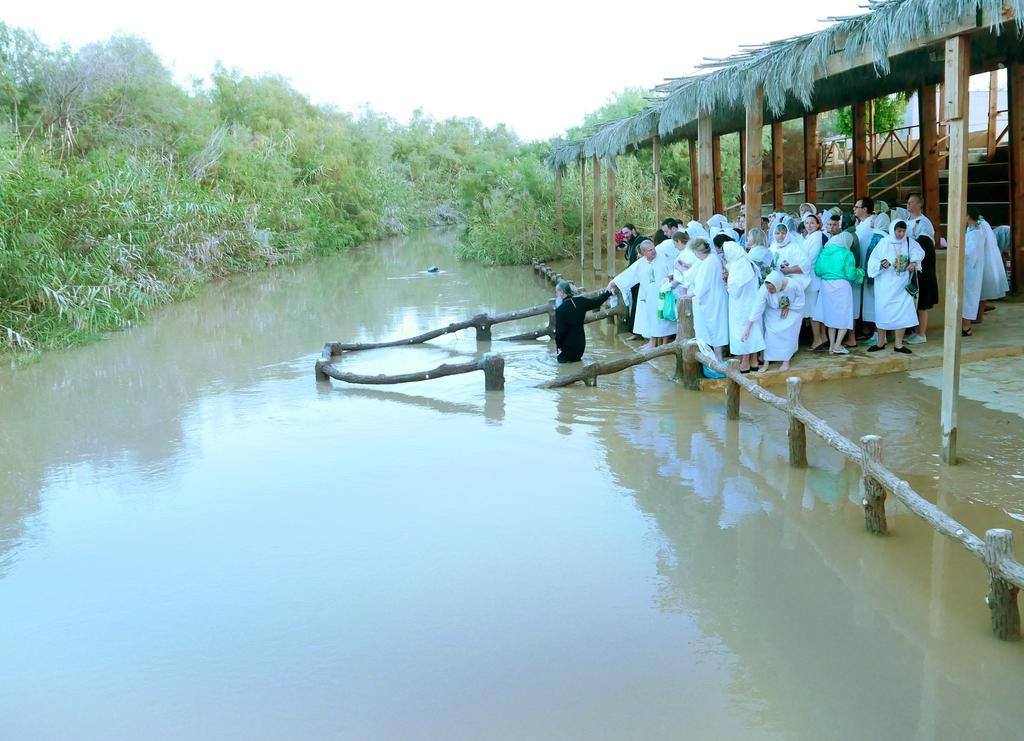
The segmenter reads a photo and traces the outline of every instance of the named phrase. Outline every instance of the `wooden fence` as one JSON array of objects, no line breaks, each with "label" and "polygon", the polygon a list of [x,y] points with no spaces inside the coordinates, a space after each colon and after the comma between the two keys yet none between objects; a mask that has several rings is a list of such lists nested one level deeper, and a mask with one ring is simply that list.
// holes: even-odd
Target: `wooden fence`
[{"label": "wooden fence", "polygon": [[676,354],[676,378],[692,389],[700,389],[701,365],[726,376],[726,417],[732,420],[739,420],[741,389],[758,400],[785,413],[788,418],[789,463],[795,467],[807,467],[807,429],[862,468],[865,494],[862,500],[866,531],[883,536],[888,531],[885,509],[886,496],[891,495],[938,532],[952,540],[983,562],[988,570],[989,584],[985,600],[990,610],[992,633],[1001,640],[1019,640],[1021,636],[1020,615],[1017,600],[1018,591],[1024,587],[1024,566],[1015,559],[1013,532],[1006,529],[987,529],[984,540],[918,494],[910,485],[882,464],[883,440],[875,435],[863,435],[858,446],[807,409],[801,402],[801,378],[787,378],[787,399],[777,396],[740,372],[738,359],[723,363],[701,351],[694,335],[692,300],[686,297],[676,304],[679,323],[676,341],[639,353],[631,358],[589,364],[579,371],[543,384],[547,388],[565,386],[578,381],[594,386],[598,376],[613,373],[662,355]]}]

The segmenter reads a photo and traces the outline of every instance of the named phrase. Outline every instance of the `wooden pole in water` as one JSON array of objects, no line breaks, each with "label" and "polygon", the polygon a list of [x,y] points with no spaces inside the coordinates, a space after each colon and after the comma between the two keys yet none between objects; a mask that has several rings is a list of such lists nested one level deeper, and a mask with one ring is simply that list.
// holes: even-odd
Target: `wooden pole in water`
[{"label": "wooden pole in water", "polygon": [[949,191],[946,270],[941,410],[942,438],[942,458],[949,465],[957,464],[957,439],[963,295],[964,247],[967,199],[970,38],[965,35],[947,39],[945,46],[945,72],[944,83],[946,120],[949,134]]},{"label": "wooden pole in water", "polygon": [[939,246],[941,234],[939,175],[939,161],[937,123],[936,85],[926,85],[918,88],[920,157],[921,167],[921,188],[924,201],[924,211],[936,230],[935,244]]},{"label": "wooden pole in water", "polygon": [[801,382],[800,377],[788,377],[787,386],[789,417],[789,426],[788,435],[790,464],[795,467],[807,467],[806,444],[806,431],[805,424],[795,417],[792,412],[801,406],[800,396]]},{"label": "wooden pole in water", "polygon": [[784,210],[784,163],[783,132],[782,121],[773,121],[771,125],[771,141],[773,169],[773,210],[778,211]]},{"label": "wooden pole in water", "polygon": [[[733,378],[727,376],[726,387],[726,415],[728,420],[738,420],[740,417],[740,386]],[[737,359],[730,359],[727,363],[729,370],[739,373],[740,361]]]},{"label": "wooden pole in water", "polygon": [[691,214],[691,219],[695,220],[699,220],[699,211],[700,195],[699,180],[697,170],[697,148],[695,140],[691,139],[688,142],[689,167],[691,180],[691,199],[692,203]]},{"label": "wooden pole in water", "polygon": [[581,157],[579,161],[580,204],[580,254],[581,282],[585,259],[585,229],[586,207],[585,189],[586,183],[586,163],[585,159]]},{"label": "wooden pole in water", "polygon": [[759,85],[754,92],[752,100],[748,102],[746,110],[746,125],[745,130],[746,142],[745,151],[746,159],[744,185],[747,223],[746,229],[760,228],[760,219],[762,208],[761,192],[763,172],[763,153],[762,149],[763,125],[763,86]]},{"label": "wooden pole in water", "polygon": [[601,165],[599,160],[595,155],[592,159],[593,191],[593,237],[592,241],[593,253],[592,267],[597,272],[601,267],[602,239],[602,219],[601,186]]},{"label": "wooden pole in water", "polygon": [[[690,344],[683,348],[681,374],[684,387],[691,390],[700,390],[701,365],[696,358],[696,348]],[[677,301],[677,342],[683,344],[695,337],[693,314],[692,298],[687,296]],[[677,364],[677,378],[680,369]]]},{"label": "wooden pole in water", "polygon": [[718,214],[722,213],[724,209],[721,158],[721,137],[717,135],[712,137],[712,165],[714,177],[714,212]]},{"label": "wooden pole in water", "polygon": [[1017,600],[1018,588],[1000,577],[994,567],[1003,559],[1014,559],[1014,539],[1012,531],[1005,529],[989,529],[985,536],[985,554],[989,569],[989,588],[985,599],[991,614],[992,633],[1000,640],[1019,640],[1021,636],[1020,615]]},{"label": "wooden pole in water", "polygon": [[607,202],[607,220],[606,231],[607,235],[606,246],[606,272],[608,278],[612,278],[617,274],[616,267],[616,246],[615,242],[616,224],[616,171],[614,158],[607,163],[606,178]]},{"label": "wooden pole in water", "polygon": [[699,220],[706,223],[713,214],[714,202],[712,120],[710,115],[705,114],[698,118],[698,157],[699,207]]},{"label": "wooden pole in water", "polygon": [[813,113],[804,117],[803,121],[804,155],[804,171],[805,201],[816,205],[817,199],[818,144],[818,133],[817,129],[818,115]]},{"label": "wooden pole in water", "polygon": [[1007,65],[1008,91],[1008,116],[1009,130],[1008,149],[1010,157],[1009,179],[1010,193],[1011,257],[1014,280],[1014,291],[1019,294],[1024,286],[1024,62],[1013,62]]},{"label": "wooden pole in water", "polygon": [[998,71],[992,70],[989,76],[989,99],[987,123],[986,154],[989,161],[993,160],[996,152],[997,127],[998,109]]},{"label": "wooden pole in water", "polygon": [[868,473],[867,461],[882,463],[882,439],[876,435],[865,435],[860,440],[864,455],[863,482],[865,494],[862,501],[865,515],[865,525],[867,532],[874,534],[887,534],[887,524],[885,506],[886,493],[884,487]]},{"label": "wooden pole in water", "polygon": [[559,250],[564,249],[565,245],[564,238],[564,233],[565,227],[564,220],[563,187],[563,176],[562,167],[557,167],[555,175],[555,182],[556,216],[557,230],[559,245]]},{"label": "wooden pole in water", "polygon": [[485,381],[485,390],[490,391],[500,391],[504,389],[505,382],[504,371],[505,362],[503,356],[497,353],[486,353],[480,361],[480,366],[484,373]]},{"label": "wooden pole in water", "polygon": [[655,229],[660,226],[662,210],[661,207],[661,175],[660,152],[660,138],[656,133],[652,140],[652,150],[653,160],[652,164],[654,197]]},{"label": "wooden pole in water", "polygon": [[853,148],[854,182],[853,196],[855,200],[868,196],[868,179],[867,134],[866,107],[865,103],[861,102],[852,105],[853,130]]}]

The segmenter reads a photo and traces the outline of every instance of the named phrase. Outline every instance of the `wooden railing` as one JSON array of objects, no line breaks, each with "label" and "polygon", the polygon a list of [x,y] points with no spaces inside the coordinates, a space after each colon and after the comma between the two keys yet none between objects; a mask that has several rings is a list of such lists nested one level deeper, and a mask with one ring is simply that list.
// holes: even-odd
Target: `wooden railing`
[{"label": "wooden railing", "polygon": [[505,362],[502,355],[495,353],[488,353],[479,359],[460,364],[445,364],[429,370],[393,375],[367,375],[344,372],[334,364],[325,346],[322,356],[315,364],[315,377],[318,382],[327,382],[331,379],[353,384],[384,385],[418,382],[479,371],[483,371],[485,380],[485,390],[504,390],[504,370]]},{"label": "wooden railing", "polygon": [[909,484],[882,464],[883,440],[875,435],[864,435],[858,446],[807,409],[801,401],[801,378],[787,378],[787,398],[778,397],[740,372],[738,359],[723,363],[701,350],[693,330],[692,300],[687,297],[677,302],[678,334],[673,342],[637,354],[633,357],[588,364],[578,371],[542,384],[543,388],[558,388],[580,381],[594,387],[599,376],[614,373],[663,355],[676,354],[676,378],[689,388],[700,388],[700,364],[726,376],[726,418],[739,421],[741,389],[762,402],[785,413],[788,418],[789,463],[795,467],[807,467],[807,429],[861,468],[865,493],[862,500],[866,531],[880,535],[888,533],[885,505],[886,496],[890,494],[939,533],[951,539],[984,563],[988,571],[989,583],[985,600],[990,610],[992,633],[1001,640],[1017,640],[1021,638],[1020,615],[1017,600],[1018,591],[1024,587],[1024,566],[1015,559],[1013,532],[1005,529],[987,529],[984,540],[918,494]]}]

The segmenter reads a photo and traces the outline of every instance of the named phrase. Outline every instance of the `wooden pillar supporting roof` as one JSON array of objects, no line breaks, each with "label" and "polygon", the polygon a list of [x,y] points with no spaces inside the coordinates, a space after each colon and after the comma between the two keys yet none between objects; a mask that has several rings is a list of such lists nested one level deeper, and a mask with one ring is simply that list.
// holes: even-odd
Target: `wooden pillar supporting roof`
[{"label": "wooden pillar supporting roof", "polygon": [[938,120],[936,100],[937,90],[936,85],[926,85],[918,89],[918,96],[920,129],[919,133],[920,149],[920,164],[921,193],[924,203],[924,213],[932,223],[936,231],[936,247],[940,242],[940,230],[941,226],[940,211],[938,131]]},{"label": "wooden pillar supporting roof", "polygon": [[987,121],[986,152],[986,156],[989,161],[993,160],[996,152],[997,127],[998,109],[998,71],[992,70],[989,76],[989,95]]},{"label": "wooden pillar supporting roof", "polygon": [[700,199],[699,180],[697,170],[697,151],[696,142],[692,139],[688,141],[689,164],[691,180],[691,192],[692,208],[691,219],[698,220]]},{"label": "wooden pillar supporting roof", "polygon": [[967,201],[970,40],[968,36],[959,36],[948,40],[945,46],[944,104],[949,135],[949,191],[946,269],[941,409],[942,439],[942,458],[949,465],[957,464],[957,440],[963,294],[964,249]]},{"label": "wooden pillar supporting roof", "polygon": [[593,206],[592,211],[593,215],[592,234],[593,259],[592,264],[595,271],[600,270],[602,266],[602,217],[603,205],[601,201],[601,166],[598,158],[595,155],[592,159],[593,193]]},{"label": "wooden pillar supporting roof", "polygon": [[699,209],[699,220],[705,223],[713,215],[714,199],[713,164],[712,120],[710,115],[704,114],[698,120],[698,157]]},{"label": "wooden pillar supporting roof", "polygon": [[818,146],[818,115],[813,113],[804,117],[803,122],[804,156],[804,181],[805,201],[813,204],[817,203]]},{"label": "wooden pillar supporting roof", "polygon": [[581,274],[584,267],[585,243],[585,229],[586,207],[585,189],[586,187],[586,160],[581,157],[579,161],[580,208],[580,262]]},{"label": "wooden pillar supporting roof", "polygon": [[721,158],[721,136],[712,136],[712,164],[714,183],[714,213],[721,214],[724,210]]},{"label": "wooden pillar supporting roof", "polygon": [[746,229],[760,228],[762,175],[763,171],[762,137],[763,127],[763,86],[757,86],[753,100],[749,102],[746,109],[745,146],[745,174],[743,187],[745,192],[746,214]]},{"label": "wooden pillar supporting roof", "polygon": [[869,196],[867,183],[868,178],[866,105],[862,102],[852,105],[854,184],[853,192],[854,202],[863,197]]},{"label": "wooden pillar supporting roof", "polygon": [[652,140],[653,169],[654,195],[655,229],[659,227],[662,219],[661,198],[661,175],[660,152],[660,138],[656,133]]},{"label": "wooden pillar supporting roof", "polygon": [[778,211],[784,210],[784,179],[783,130],[781,121],[774,121],[771,127],[771,136],[773,184],[773,210]]},{"label": "wooden pillar supporting roof", "polygon": [[1009,102],[1008,107],[1010,168],[1009,172],[1010,194],[1011,256],[1014,281],[1014,291],[1020,293],[1024,287],[1024,62],[1012,62],[1007,67]]},{"label": "wooden pillar supporting roof", "polygon": [[616,171],[614,161],[610,161],[607,166],[606,177],[607,202],[606,247],[605,267],[608,278],[616,276],[616,246],[615,242],[616,224]]}]

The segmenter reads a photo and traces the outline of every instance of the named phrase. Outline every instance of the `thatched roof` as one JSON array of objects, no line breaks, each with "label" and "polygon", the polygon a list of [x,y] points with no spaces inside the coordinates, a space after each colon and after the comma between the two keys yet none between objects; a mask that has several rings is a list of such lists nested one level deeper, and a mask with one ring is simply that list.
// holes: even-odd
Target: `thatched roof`
[{"label": "thatched roof", "polygon": [[[765,122],[795,117],[811,111],[821,111],[934,82],[942,79],[942,57],[929,52],[929,48],[958,33],[985,28],[987,36],[972,54],[976,72],[989,60],[1021,55],[1018,36],[1024,29],[1024,0],[869,0],[869,12],[857,16],[830,19],[834,24],[821,31],[744,49],[727,59],[708,59],[700,68],[708,72],[693,77],[672,79],[654,88],[658,96],[647,109],[633,116],[607,123],[582,140],[556,144],[548,163],[559,169],[591,156],[606,160],[649,142],[656,132],[665,142],[694,137],[699,116],[711,114],[715,134],[740,130],[744,124],[746,105],[760,85],[764,88]],[[1008,22],[1015,33],[1002,34]]]}]

